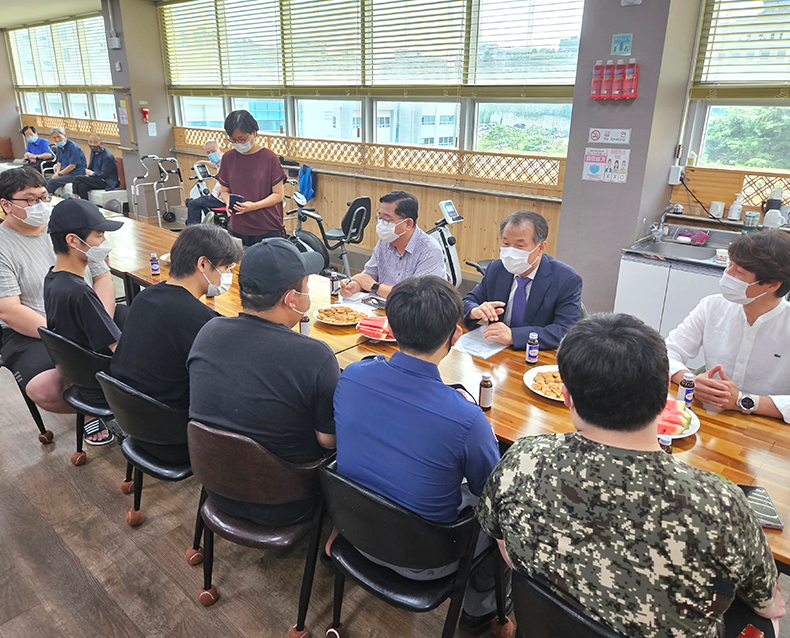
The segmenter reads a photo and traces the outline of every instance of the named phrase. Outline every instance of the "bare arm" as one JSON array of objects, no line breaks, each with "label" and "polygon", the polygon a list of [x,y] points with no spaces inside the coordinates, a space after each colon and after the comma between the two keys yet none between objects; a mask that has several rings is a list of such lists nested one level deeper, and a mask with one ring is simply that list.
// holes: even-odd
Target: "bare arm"
[{"label": "bare arm", "polygon": [[65,175],[71,172],[71,171],[77,166],[73,164],[69,164],[64,168],[60,169],[59,172],[61,175]]},{"label": "bare arm", "polygon": [[316,431],[316,437],[320,446],[326,449],[336,449],[336,436]]},{"label": "bare arm", "polygon": [[13,330],[28,337],[39,338],[38,327],[46,327],[46,319],[34,310],[21,304],[19,296],[12,296],[0,298],[0,318]]},{"label": "bare arm", "polygon": [[116,303],[114,286],[112,280],[112,276],[110,272],[105,273],[93,278],[93,288],[101,302],[110,317],[114,317]]},{"label": "bare arm", "polygon": [[272,194],[267,197],[263,200],[256,202],[256,208],[259,209],[270,207],[276,205],[284,200],[284,182],[281,182],[272,187]]}]

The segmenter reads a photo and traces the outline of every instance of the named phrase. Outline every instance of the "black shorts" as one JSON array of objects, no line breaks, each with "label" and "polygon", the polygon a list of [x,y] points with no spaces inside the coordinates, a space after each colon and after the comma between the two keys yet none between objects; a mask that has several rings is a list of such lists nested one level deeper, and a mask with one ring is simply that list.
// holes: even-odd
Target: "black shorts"
[{"label": "black shorts", "polygon": [[2,331],[2,346],[0,350],[4,366],[10,369],[21,388],[25,389],[30,380],[39,374],[55,367],[41,340],[26,336],[4,327]]}]

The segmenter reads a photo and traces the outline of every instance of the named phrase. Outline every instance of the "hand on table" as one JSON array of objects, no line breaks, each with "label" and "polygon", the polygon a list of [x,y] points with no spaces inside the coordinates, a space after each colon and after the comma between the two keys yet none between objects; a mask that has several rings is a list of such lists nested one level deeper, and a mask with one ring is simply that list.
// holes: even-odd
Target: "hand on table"
[{"label": "hand on table", "polygon": [[247,212],[251,212],[257,209],[257,202],[252,202],[244,201],[236,204],[232,212],[236,214],[243,214]]},{"label": "hand on table", "polygon": [[362,291],[361,287],[357,281],[351,279],[349,280],[345,280],[340,282],[340,295],[344,297],[348,297]]},{"label": "hand on table", "polygon": [[[739,395],[739,391],[737,387],[727,376],[723,370],[721,365],[716,365],[710,370],[695,377],[695,396],[702,402],[722,409],[731,410],[737,409],[737,402]],[[715,374],[719,374],[720,378],[716,379]]]},{"label": "hand on table", "polygon": [[485,319],[491,322],[497,322],[500,315],[504,313],[505,302],[495,301],[493,302],[486,302],[472,309],[468,315],[473,319]]},{"label": "hand on table", "polygon": [[371,288],[376,282],[371,276],[365,273],[359,273],[352,277],[351,281],[356,283],[360,288],[362,290],[366,291],[370,291]]},{"label": "hand on table", "polygon": [[513,344],[511,329],[508,326],[501,322],[497,321],[498,322],[490,323],[483,331],[483,335],[486,341],[494,341],[508,346]]}]

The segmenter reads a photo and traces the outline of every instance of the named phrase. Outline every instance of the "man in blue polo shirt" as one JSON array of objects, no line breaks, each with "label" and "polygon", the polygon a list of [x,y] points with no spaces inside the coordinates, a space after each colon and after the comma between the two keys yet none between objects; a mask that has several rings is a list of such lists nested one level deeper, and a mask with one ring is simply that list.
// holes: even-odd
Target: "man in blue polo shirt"
[{"label": "man in blue polo shirt", "polygon": [[48,141],[37,134],[35,127],[30,125],[24,127],[20,132],[25,136],[26,142],[25,158],[28,166],[40,172],[42,162],[54,158]]},{"label": "man in blue polo shirt", "polygon": [[[388,297],[386,313],[399,349],[388,361],[380,357],[353,363],[342,372],[334,397],[338,472],[429,520],[444,523],[454,522],[462,509],[475,504],[488,477],[500,458],[497,442],[488,419],[470,397],[443,383],[437,366],[463,332],[458,324],[463,314],[463,303],[457,290],[442,278],[431,274],[404,280],[393,287]],[[493,560],[476,571],[467,588],[460,625],[468,629],[480,628],[495,616]],[[454,572],[458,564],[418,573],[387,565],[402,575],[419,580],[433,580]],[[485,549],[491,541],[482,538],[477,551]]]},{"label": "man in blue polo shirt", "polygon": [[75,177],[85,174],[87,164],[84,154],[80,147],[66,137],[65,130],[60,127],[51,128],[51,137],[57,148],[57,162],[54,175],[47,182],[46,187],[51,196],[59,188],[74,181]]}]

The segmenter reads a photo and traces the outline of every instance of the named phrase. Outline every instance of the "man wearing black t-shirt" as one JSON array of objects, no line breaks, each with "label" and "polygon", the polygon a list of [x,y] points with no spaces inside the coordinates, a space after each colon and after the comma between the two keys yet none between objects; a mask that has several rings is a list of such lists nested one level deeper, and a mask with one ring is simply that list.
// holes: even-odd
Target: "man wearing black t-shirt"
[{"label": "man wearing black t-shirt", "polygon": [[[105,231],[114,231],[120,229],[123,223],[106,219],[96,205],[81,199],[68,199],[53,207],[48,229],[56,257],[56,264],[47,274],[44,281],[44,303],[48,329],[87,349],[101,354],[112,355],[122,331],[110,316],[96,293],[86,282],[83,277],[87,263],[99,264],[105,261],[111,249],[104,235]],[[96,421],[86,425],[86,441],[97,445],[108,442],[113,438],[102,423],[98,429]],[[79,393],[85,401],[107,405],[100,390],[81,388]]]},{"label": "man wearing black t-shirt", "polygon": [[[197,334],[208,321],[219,315],[199,299],[211,291],[212,296],[226,292],[232,281],[232,267],[243,257],[242,247],[225,230],[217,226],[197,224],[190,226],[180,233],[171,250],[170,280],[147,288],[137,295],[132,305],[111,364],[113,376],[139,391],[173,408],[184,410],[189,409],[189,376],[187,368],[187,357]],[[147,451],[165,461],[182,462],[189,460],[187,445],[165,446],[139,442]]]},{"label": "man wearing black t-shirt", "polygon": [[[310,309],[307,275],[319,272],[324,264],[318,253],[301,253],[287,240],[273,237],[248,248],[240,266],[239,283],[243,311],[238,317],[213,319],[205,325],[196,338],[188,359],[190,383],[190,417],[207,424],[248,436],[285,461],[300,464],[317,460],[329,449],[335,449],[333,397],[339,376],[339,366],[331,349],[324,343],[291,330]],[[229,514],[267,525],[287,525],[308,518],[314,504],[313,500],[277,505],[251,505],[209,494],[217,506]]]}]

